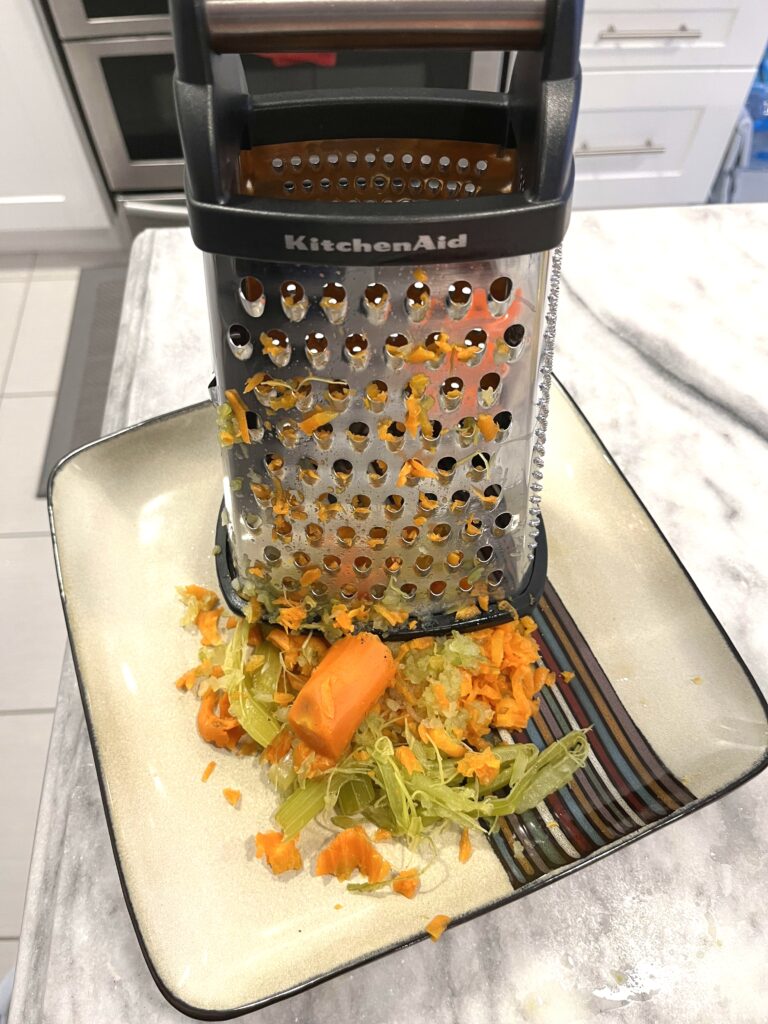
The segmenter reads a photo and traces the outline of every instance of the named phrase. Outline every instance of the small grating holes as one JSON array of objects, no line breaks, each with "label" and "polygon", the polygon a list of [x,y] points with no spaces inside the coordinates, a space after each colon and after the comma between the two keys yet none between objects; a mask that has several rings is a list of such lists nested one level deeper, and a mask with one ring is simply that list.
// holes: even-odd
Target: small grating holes
[{"label": "small grating holes", "polygon": [[344,353],[345,357],[350,364],[352,368],[357,370],[364,369],[367,364],[369,355],[369,347],[367,338],[362,333],[352,333],[346,339],[344,345]]},{"label": "small grating holes", "polygon": [[354,528],[347,525],[345,525],[338,528],[336,532],[336,537],[339,544],[343,547],[348,549],[352,547],[355,541],[356,534]]},{"label": "small grating holes", "polygon": [[311,546],[316,547],[320,546],[323,542],[324,538],[324,532],[318,524],[309,523],[305,528],[305,534],[307,541]]},{"label": "small grating holes", "polygon": [[500,570],[494,570],[489,574],[487,582],[489,588],[494,589],[498,587],[503,582],[503,572]]},{"label": "small grating holes", "polygon": [[345,487],[351,478],[353,471],[352,465],[348,460],[340,459],[333,462],[332,470],[336,481],[340,487]]},{"label": "small grating holes", "polygon": [[305,337],[305,351],[309,362],[313,369],[321,369],[326,366],[329,360],[330,353],[327,338],[320,332],[312,332]]},{"label": "small grating holes", "polygon": [[439,599],[443,597],[447,588],[446,582],[442,580],[434,580],[429,587],[429,594],[434,599]]},{"label": "small grating holes", "polygon": [[466,281],[460,280],[453,283],[449,286],[446,300],[448,313],[451,318],[458,319],[464,316],[469,310],[472,300],[472,286]]},{"label": "small grating holes", "polygon": [[300,551],[294,555],[293,560],[295,566],[300,569],[306,569],[311,560],[309,555],[306,552]]},{"label": "small grating holes", "polygon": [[421,576],[425,576],[429,574],[432,568],[434,560],[432,556],[428,555],[419,555],[416,559],[414,565],[417,573]]},{"label": "small grating holes", "polygon": [[519,347],[523,342],[525,334],[525,328],[521,323],[516,323],[509,326],[505,331],[504,338],[506,345],[513,349]]},{"label": "small grating holes", "polygon": [[296,187],[294,182],[290,181],[286,181],[283,185],[283,189],[288,195],[294,192]]},{"label": "small grating holes", "polygon": [[327,595],[328,591],[327,585],[319,579],[310,585],[310,592],[314,598],[321,599]]},{"label": "small grating holes", "polygon": [[375,380],[368,383],[365,388],[364,397],[365,405],[371,410],[375,412],[381,412],[386,404],[388,396],[388,387],[383,381]]},{"label": "small grating holes", "polygon": [[264,332],[260,335],[260,340],[264,353],[274,365],[281,368],[287,366],[290,361],[292,349],[291,344],[287,336],[283,331],[274,329]]},{"label": "small grating holes", "polygon": [[231,324],[227,331],[227,342],[230,350],[237,359],[243,361],[249,359],[253,354],[253,344],[251,340],[250,334],[245,326],[238,324]]},{"label": "small grating holes", "polygon": [[340,160],[340,156],[337,152],[332,152],[327,155],[326,159],[329,166],[334,167],[338,167]]},{"label": "small grating holes", "polygon": [[444,172],[450,168],[451,163],[450,158],[444,155],[439,158],[438,165],[439,169]]},{"label": "small grating holes", "polygon": [[438,499],[437,495],[431,492],[420,492],[418,499],[418,505],[420,510],[426,515],[432,515],[438,507]]},{"label": "small grating holes", "polygon": [[291,522],[283,517],[277,517],[274,524],[272,533],[273,539],[286,543],[292,538],[292,526]]},{"label": "small grating holes", "polygon": [[241,304],[249,316],[256,318],[261,317],[265,308],[265,297],[264,288],[260,280],[252,276],[248,276],[241,279],[239,287],[239,296]]},{"label": "small grating holes", "polygon": [[362,555],[364,556],[357,556],[353,562],[353,567],[354,571],[359,578],[364,578],[369,575],[372,567],[372,561],[369,557]]},{"label": "small grating holes", "polygon": [[324,556],[322,564],[325,571],[330,574],[333,575],[337,574],[341,568],[341,561],[337,555],[328,554]]},{"label": "small grating holes", "polygon": [[379,601],[385,596],[387,588],[381,584],[374,584],[370,589],[370,594],[371,598],[375,601]]},{"label": "small grating holes", "polygon": [[271,162],[272,169],[277,173],[283,172],[285,165],[283,160],[279,157],[275,157]]},{"label": "small grating holes", "polygon": [[475,561],[478,566],[485,566],[489,564],[493,557],[493,549],[490,545],[486,545],[479,548],[476,552]]},{"label": "small grating holes", "polygon": [[461,403],[463,398],[464,383],[461,377],[454,376],[446,379],[442,384],[440,388],[440,402],[442,407],[447,411],[453,411],[458,408]]},{"label": "small grating holes", "polygon": [[368,542],[369,546],[372,550],[379,550],[383,548],[387,540],[388,535],[387,530],[382,527],[373,527],[369,532],[369,538]]},{"label": "small grating holes", "polygon": [[414,525],[408,525],[401,530],[400,538],[403,544],[408,547],[412,546],[415,543],[419,536],[420,532],[418,527]]},{"label": "small grating holes", "polygon": [[451,535],[452,530],[450,525],[446,523],[438,523],[430,529],[427,535],[428,538],[432,543],[439,544],[445,543]]},{"label": "small grating holes", "polygon": [[316,427],[312,435],[320,450],[326,451],[330,448],[333,441],[333,427],[331,423],[327,423]]},{"label": "small grating holes", "polygon": [[474,366],[481,361],[487,345],[487,333],[481,328],[477,327],[472,329],[466,334],[461,347],[458,353],[458,357],[461,362],[470,366]]},{"label": "small grating holes", "polygon": [[367,518],[371,511],[371,499],[367,495],[360,494],[353,496],[350,503],[354,514],[356,518]]},{"label": "small grating holes", "polygon": [[385,321],[389,313],[390,307],[389,290],[379,282],[372,282],[365,288],[363,296],[363,309],[368,319],[373,323],[379,325]]},{"label": "small grating holes", "polygon": [[427,451],[435,451],[439,442],[443,429],[441,421],[436,420],[429,420],[427,425],[420,428],[420,432],[423,446]]},{"label": "small grating holes", "polygon": [[507,277],[499,277],[492,282],[489,288],[487,298],[488,306],[489,310],[494,317],[498,317],[504,315],[507,311],[511,302],[513,288],[512,281]]},{"label": "small grating holes", "polygon": [[263,552],[264,560],[269,567],[274,567],[280,564],[282,560],[282,555],[280,550],[270,545],[265,547]]},{"label": "small grating holes", "polygon": [[355,167],[358,162],[358,155],[356,151],[352,151],[347,153],[345,157],[346,163],[351,167]]},{"label": "small grating holes", "polygon": [[391,494],[386,497],[384,501],[384,508],[385,514],[388,518],[393,519],[398,518],[402,513],[404,505],[404,500],[402,496],[398,494]]},{"label": "small grating holes", "polygon": [[438,477],[443,483],[447,483],[452,479],[456,472],[457,460],[451,456],[446,456],[437,461],[437,467]]},{"label": "small grating holes", "polygon": [[483,531],[483,521],[478,517],[470,517],[465,523],[462,531],[465,537],[469,539],[474,539],[480,536]]},{"label": "small grating holes", "polygon": [[354,600],[357,596],[357,590],[355,586],[351,584],[346,584],[341,587],[339,592],[342,599],[348,602]]},{"label": "small grating holes", "polygon": [[321,156],[315,153],[308,156],[308,163],[312,168],[316,169],[320,166],[321,160]]},{"label": "small grating holes", "polygon": [[459,445],[463,448],[469,447],[474,444],[477,431],[477,422],[475,418],[471,416],[461,418],[456,427],[456,434]]},{"label": "small grating holes", "polygon": [[272,477],[281,478],[284,472],[284,459],[279,455],[275,453],[268,453],[265,457],[264,462],[267,471]]},{"label": "small grating holes", "polygon": [[302,165],[302,160],[300,156],[295,155],[290,158],[290,164],[293,169],[296,170],[300,169]]},{"label": "small grating holes", "polygon": [[401,163],[404,169],[409,169],[413,166],[414,160],[413,156],[409,153],[405,153],[402,157]]},{"label": "small grating holes", "polygon": [[460,550],[455,550],[448,553],[446,557],[446,566],[449,572],[453,572],[459,569],[463,563],[464,559],[464,553]]},{"label": "small grating holes", "polygon": [[318,463],[313,459],[306,457],[302,457],[299,462],[298,471],[298,477],[304,483],[311,486],[317,483],[319,479],[318,468]]},{"label": "small grating holes", "polygon": [[484,374],[479,383],[478,399],[480,405],[487,409],[498,401],[501,382],[499,374],[495,372]]},{"label": "small grating holes", "polygon": [[351,395],[351,390],[349,384],[343,380],[334,380],[328,383],[327,391],[328,401],[334,411],[340,412],[347,408]]},{"label": "small grating holes", "polygon": [[313,187],[313,182],[309,179],[305,179],[302,183],[302,187],[305,192],[308,193],[312,191],[314,186]]},{"label": "small grating holes", "polygon": [[410,583],[404,583],[400,589],[404,599],[409,602],[414,599],[418,591],[416,584],[408,582]]},{"label": "small grating holes", "polygon": [[456,512],[460,512],[465,509],[470,500],[470,495],[469,491],[462,489],[455,491],[452,495],[449,510],[454,513]]},{"label": "small grating holes", "polygon": [[467,577],[463,577],[458,584],[458,588],[462,593],[467,594],[471,592],[473,586],[471,582]]},{"label": "small grating holes", "polygon": [[412,322],[416,323],[422,321],[426,316],[429,310],[431,295],[429,287],[426,283],[419,281],[414,281],[408,287],[406,291],[405,303],[407,315]]},{"label": "small grating holes", "polygon": [[406,430],[405,424],[400,421],[391,421],[384,431],[384,440],[387,447],[391,452],[396,452],[401,450],[404,445]]},{"label": "small grating holes", "polygon": [[383,162],[385,167],[390,168],[394,166],[395,162],[395,156],[390,152],[384,154],[383,158]]},{"label": "small grating holes", "polygon": [[462,157],[457,161],[456,166],[459,173],[464,174],[469,170],[470,165],[468,158]]},{"label": "small grating holes", "polygon": [[385,559],[384,567],[385,572],[391,576],[395,576],[401,571],[403,564],[403,559],[398,556],[390,556]]},{"label": "small grating holes", "polygon": [[394,369],[401,367],[410,347],[410,342],[406,335],[399,333],[393,333],[388,336],[384,344],[386,358],[390,366]]},{"label": "small grating holes", "polygon": [[376,459],[369,463],[367,471],[368,479],[372,486],[376,487],[381,485],[385,480],[387,475],[388,469],[387,463],[380,459]]},{"label": "small grating holes", "polygon": [[497,484],[492,484],[485,488],[484,493],[484,504],[488,507],[492,507],[497,503],[501,493],[501,487]]},{"label": "small grating holes", "polygon": [[330,323],[339,325],[346,318],[348,303],[345,289],[339,282],[329,282],[324,285],[321,299],[320,306]]},{"label": "small grating holes", "polygon": [[495,518],[492,531],[495,536],[502,536],[510,529],[513,519],[512,515],[508,511],[500,514]]},{"label": "small grating holes", "polygon": [[309,302],[302,285],[295,281],[285,281],[280,286],[280,296],[282,309],[287,318],[293,322],[300,322],[306,315],[309,306]]},{"label": "small grating holes", "polygon": [[358,421],[350,424],[346,431],[346,435],[349,442],[356,451],[363,451],[368,444],[369,440],[370,428],[366,423]]},{"label": "small grating holes", "polygon": [[272,498],[272,491],[269,486],[263,483],[255,483],[251,485],[251,490],[260,505],[264,505],[271,504]]},{"label": "small grating holes", "polygon": [[489,473],[491,459],[489,454],[485,452],[478,452],[471,458],[468,471],[468,475],[471,479],[480,480],[484,478]]},{"label": "small grating holes", "polygon": [[512,421],[512,414],[508,411],[503,411],[498,413],[494,417],[494,422],[500,431],[504,432],[508,430]]}]

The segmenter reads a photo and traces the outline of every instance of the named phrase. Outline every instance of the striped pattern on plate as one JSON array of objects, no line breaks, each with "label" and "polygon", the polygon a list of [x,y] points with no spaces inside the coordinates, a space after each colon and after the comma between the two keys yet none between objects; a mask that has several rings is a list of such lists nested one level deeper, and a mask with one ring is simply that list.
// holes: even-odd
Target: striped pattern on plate
[{"label": "striped pattern on plate", "polygon": [[[670,815],[695,799],[694,795],[670,773],[633,722],[579,630],[549,582],[533,615],[538,625],[537,637],[545,665],[559,674],[557,683],[542,690],[539,710],[526,729],[511,733],[516,742],[535,743],[540,749],[574,729],[591,726],[589,762],[575,776],[571,784],[528,813],[508,816],[491,840],[516,889],[586,857]],[[573,671],[574,679],[564,684],[559,673]]]}]

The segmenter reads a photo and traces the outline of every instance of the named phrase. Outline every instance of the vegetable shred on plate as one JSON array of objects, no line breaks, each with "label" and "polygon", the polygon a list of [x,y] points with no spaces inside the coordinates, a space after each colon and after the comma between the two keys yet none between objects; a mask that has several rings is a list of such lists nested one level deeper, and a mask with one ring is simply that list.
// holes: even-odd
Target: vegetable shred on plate
[{"label": "vegetable shred on plate", "polygon": [[[300,870],[307,857],[315,856],[312,873],[345,881],[357,873],[363,880],[347,884],[350,892],[396,893],[413,899],[419,889],[439,832],[455,831],[452,862],[466,863],[474,852],[470,836],[495,831],[504,816],[529,810],[568,782],[589,756],[586,732],[575,730],[541,751],[533,744],[514,742],[506,730],[523,730],[538,707],[537,693],[556,678],[541,662],[532,618],[526,616],[473,632],[387,643],[363,630],[330,643],[321,635],[222,615],[218,595],[194,584],[177,590],[187,609],[181,623],[200,635],[199,661],[175,682],[179,691],[193,691],[198,698],[197,725],[201,739],[224,751],[223,757],[252,755],[275,789],[275,831],[258,834],[258,854],[275,873]],[[303,829],[307,847],[300,852],[297,843]],[[387,860],[375,847],[386,840]],[[309,829],[315,819],[327,832]]]}]

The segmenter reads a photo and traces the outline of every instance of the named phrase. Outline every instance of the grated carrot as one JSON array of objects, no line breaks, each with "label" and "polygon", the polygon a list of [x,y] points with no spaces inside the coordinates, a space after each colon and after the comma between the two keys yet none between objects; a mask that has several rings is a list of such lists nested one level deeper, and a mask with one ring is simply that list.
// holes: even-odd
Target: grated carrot
[{"label": "grated carrot", "polygon": [[204,770],[201,778],[203,782],[206,782],[213,772],[216,766],[216,761],[210,761]]},{"label": "grated carrot", "polygon": [[241,800],[241,791],[229,788],[224,788],[222,792],[228,803],[233,807],[237,808]]},{"label": "grated carrot", "polygon": [[302,859],[296,844],[298,836],[286,841],[282,832],[272,831],[265,833],[258,833],[255,837],[256,853],[257,857],[265,859],[274,874],[278,875],[293,870],[302,870]]},{"label": "grated carrot", "polygon": [[393,891],[409,899],[413,899],[416,895],[420,887],[420,879],[418,869],[408,869],[398,873],[392,881],[392,887]]},{"label": "grated carrot", "polygon": [[451,918],[446,915],[437,915],[426,925],[425,930],[434,942],[438,941],[450,922]]},{"label": "grated carrot", "polygon": [[458,856],[461,863],[465,863],[471,858],[473,851],[468,828],[464,828],[461,833]]},{"label": "grated carrot", "polygon": [[355,870],[360,871],[372,883],[384,881],[390,873],[391,867],[381,856],[372,844],[361,826],[355,826],[339,833],[320,851],[315,868],[315,875],[332,875],[343,881],[349,878]]}]

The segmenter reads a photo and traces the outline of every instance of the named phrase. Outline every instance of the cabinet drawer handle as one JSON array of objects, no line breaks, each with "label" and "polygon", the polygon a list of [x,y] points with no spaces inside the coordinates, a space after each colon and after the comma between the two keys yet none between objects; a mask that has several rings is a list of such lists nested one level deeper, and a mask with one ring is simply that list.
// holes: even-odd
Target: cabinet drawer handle
[{"label": "cabinet drawer handle", "polygon": [[653,40],[693,40],[702,38],[702,31],[688,28],[684,23],[677,29],[666,30],[662,29],[636,29],[620,30],[610,25],[597,36],[600,41],[630,41]]},{"label": "cabinet drawer handle", "polygon": [[578,157],[604,157],[646,155],[660,155],[666,152],[666,146],[654,144],[649,138],[643,145],[615,147],[592,147],[586,142],[576,149],[574,155]]}]

